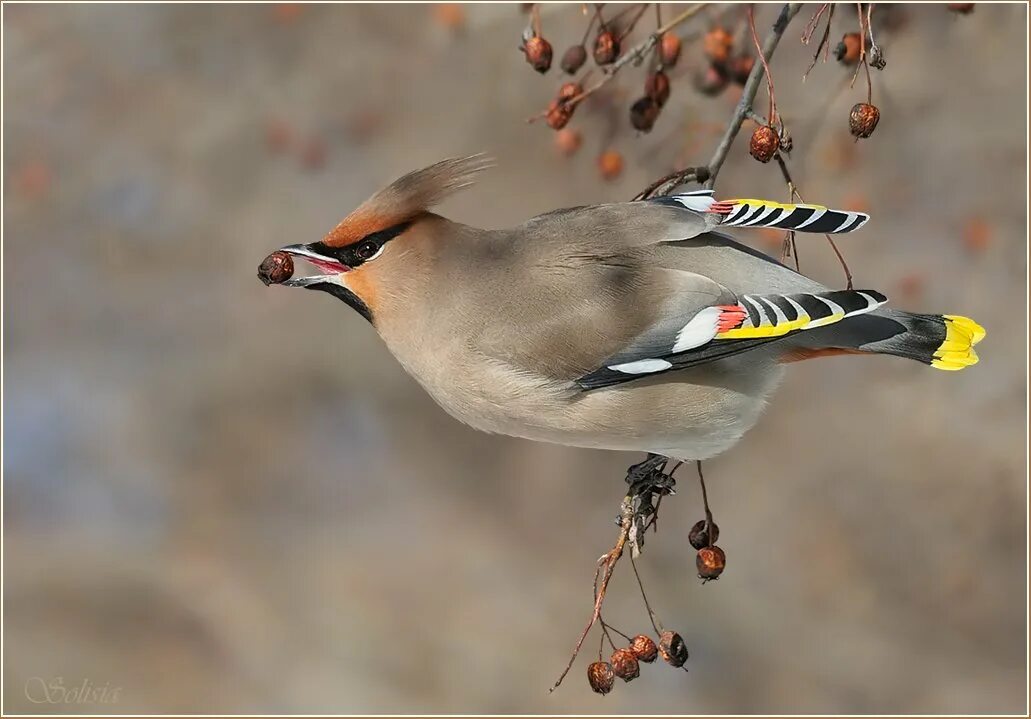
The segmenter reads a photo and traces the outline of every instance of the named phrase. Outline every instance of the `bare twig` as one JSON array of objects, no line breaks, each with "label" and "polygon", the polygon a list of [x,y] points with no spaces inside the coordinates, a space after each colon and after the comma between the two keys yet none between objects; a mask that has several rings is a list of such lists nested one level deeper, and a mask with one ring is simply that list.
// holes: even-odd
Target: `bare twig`
[{"label": "bare twig", "polygon": [[[597,584],[593,609],[591,617],[581,634],[575,646],[567,665],[549,692],[553,692],[562,682],[570,670],[577,657],[588,634],[600,617],[602,607],[610,579],[617,563],[622,556],[633,524],[634,512],[634,505],[633,498],[628,495],[622,500],[620,514],[620,531],[613,549],[601,557],[599,561],[600,580]],[[596,582],[598,576],[596,572]]]},{"label": "bare twig", "polygon": [[[775,157],[783,177],[788,187],[790,195],[790,200],[793,201],[797,198],[799,202],[805,202],[793,180],[785,161],[778,151]],[[839,249],[830,234],[825,233],[825,237],[838,259],[846,276],[846,288],[850,290],[853,289],[853,278],[848,265]],[[790,246],[795,251],[796,269],[798,269],[798,262],[797,247],[794,242],[793,232],[790,236]]]},{"label": "bare twig", "polygon": [[[751,108],[760,83],[765,72],[765,65],[757,63],[753,68],[745,84],[741,98],[715,151],[708,165],[709,177],[704,184],[707,188],[712,188],[719,172],[748,112]],[[801,7],[801,3],[790,3],[784,5],[775,23],[765,38],[761,48],[763,55],[767,60],[771,57],[792,18],[796,15]]]},{"label": "bare twig", "polygon": [[631,564],[645,605],[652,625],[657,635],[662,634],[662,624],[653,610],[648,599],[639,573],[634,559],[631,555]]},{"label": "bare twig", "polygon": [[[836,5],[828,3],[830,7],[824,32],[813,56],[812,61],[802,77],[802,81],[805,82],[809,74],[815,66],[818,60],[821,51],[826,48],[829,52],[829,40],[832,21]],[[809,39],[803,34],[803,42],[808,44]],[[824,62],[827,62],[827,54],[825,54]]]},{"label": "bare twig", "polygon": [[753,42],[765,72],[767,83],[769,102],[769,107],[768,118],[771,125],[777,122],[777,116],[774,85],[773,83],[772,74],[769,69],[765,55],[759,42],[755,27],[754,16],[754,7],[749,5],[747,11],[748,24]]},{"label": "bare twig", "polygon": [[646,200],[652,197],[664,195],[674,188],[689,181],[704,182],[709,176],[708,167],[691,167],[671,173],[653,182],[644,190],[634,197],[632,201]]}]

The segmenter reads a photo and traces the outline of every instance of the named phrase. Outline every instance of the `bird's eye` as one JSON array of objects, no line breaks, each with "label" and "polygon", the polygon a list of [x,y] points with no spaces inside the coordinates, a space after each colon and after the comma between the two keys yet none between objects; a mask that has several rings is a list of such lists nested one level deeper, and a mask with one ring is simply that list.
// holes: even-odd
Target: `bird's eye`
[{"label": "bird's eye", "polygon": [[377,254],[379,247],[375,242],[369,241],[360,243],[355,250],[356,257],[364,261],[369,260]]}]

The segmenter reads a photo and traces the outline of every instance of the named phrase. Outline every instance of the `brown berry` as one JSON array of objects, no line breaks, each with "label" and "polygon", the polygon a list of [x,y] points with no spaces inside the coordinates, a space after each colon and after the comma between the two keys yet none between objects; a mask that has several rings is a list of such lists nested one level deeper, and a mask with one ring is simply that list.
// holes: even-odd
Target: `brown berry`
[{"label": "brown berry", "polygon": [[696,557],[696,565],[698,572],[700,578],[707,581],[717,579],[724,571],[726,559],[724,551],[717,546],[700,548]]},{"label": "brown berry", "polygon": [[643,132],[648,132],[652,129],[661,109],[659,103],[650,97],[642,97],[632,104],[630,111],[630,118],[632,126],[637,130]]},{"label": "brown berry", "polygon": [[661,655],[666,662],[675,667],[682,667],[686,662],[689,656],[687,648],[681,636],[675,632],[668,630],[660,634],[660,639],[658,650]]},{"label": "brown berry", "polygon": [[861,53],[861,43],[860,34],[855,32],[845,34],[835,49],[835,56],[838,61],[847,65],[853,65],[859,61]]},{"label": "brown berry", "polygon": [[714,96],[719,94],[727,87],[728,81],[726,73],[719,67],[708,65],[705,68],[697,73],[694,78],[694,84],[696,89],[703,94],[709,96]]},{"label": "brown berry", "polygon": [[555,143],[560,152],[564,155],[570,156],[576,153],[582,142],[581,132],[573,129],[567,128],[557,131],[555,138]]},{"label": "brown berry", "polygon": [[706,525],[706,520],[698,520],[692,527],[689,533],[689,541],[693,548],[699,550],[708,546],[718,540],[719,532],[719,527],[714,523],[710,524],[712,532],[711,541]]},{"label": "brown berry", "polygon": [[621,173],[623,169],[623,159],[621,154],[614,150],[607,150],[601,154],[598,160],[599,171],[604,179],[608,180],[612,180],[618,177]]},{"label": "brown berry", "polygon": [[750,154],[757,160],[763,163],[767,163],[773,158],[780,146],[779,138],[777,132],[769,126],[761,125],[754,131],[750,141],[749,148]]},{"label": "brown berry", "polygon": [[663,71],[657,71],[647,76],[645,84],[645,94],[657,102],[660,107],[666,103],[670,95],[671,88],[668,76]]},{"label": "brown berry", "polygon": [[313,138],[306,141],[301,148],[300,159],[301,166],[305,169],[310,170],[320,170],[325,166],[328,152],[325,142],[319,138]]},{"label": "brown berry", "polygon": [[293,275],[294,267],[291,255],[283,251],[276,251],[267,256],[258,267],[258,278],[267,286],[271,284],[279,284],[287,280]]},{"label": "brown berry", "polygon": [[666,67],[672,67],[676,64],[681,52],[681,40],[674,32],[666,32],[661,36],[659,44],[659,58],[662,65]]},{"label": "brown berry", "polygon": [[975,3],[948,3],[948,9],[953,12],[966,15],[974,11]]},{"label": "brown berry", "polygon": [[601,66],[607,65],[613,63],[619,55],[620,51],[620,45],[619,40],[615,33],[610,30],[602,29],[596,37],[593,49],[593,56],[596,63]]},{"label": "brown berry", "polygon": [[849,119],[850,133],[857,138],[868,138],[874,131],[879,121],[880,114],[877,107],[868,103],[857,103],[851,110]]},{"label": "brown berry", "polygon": [[640,669],[638,660],[630,648],[621,648],[614,651],[610,658],[613,673],[618,677],[628,682],[640,676]]},{"label": "brown berry", "polygon": [[744,86],[755,64],[755,58],[749,55],[741,55],[732,59],[728,65],[728,74],[735,83]]},{"label": "brown berry", "polygon": [[550,68],[552,60],[553,51],[550,43],[541,36],[534,36],[525,42],[523,49],[527,62],[539,73],[546,73]]},{"label": "brown berry", "polygon": [[566,126],[571,118],[573,109],[565,103],[556,99],[550,102],[546,114],[546,122],[551,129],[560,130]]},{"label": "brown berry", "polygon": [[716,27],[707,32],[703,40],[703,46],[706,56],[714,63],[723,64],[729,59],[733,43],[732,37],[728,31],[721,27]]},{"label": "brown berry", "polygon": [[582,67],[586,60],[587,56],[586,50],[583,45],[575,45],[568,48],[563,55],[560,65],[562,70],[568,74],[574,74]]},{"label": "brown berry", "polygon": [[582,85],[576,82],[566,82],[561,85],[556,98],[562,103],[567,103],[574,98],[583,93],[583,89]]},{"label": "brown berry", "polygon": [[655,661],[658,651],[656,644],[651,638],[645,635],[636,635],[631,642],[630,649],[639,661],[647,663],[651,663]]},{"label": "brown berry", "polygon": [[612,667],[609,663],[599,661],[589,665],[587,671],[588,680],[593,691],[603,695],[609,693],[613,687],[615,675]]}]

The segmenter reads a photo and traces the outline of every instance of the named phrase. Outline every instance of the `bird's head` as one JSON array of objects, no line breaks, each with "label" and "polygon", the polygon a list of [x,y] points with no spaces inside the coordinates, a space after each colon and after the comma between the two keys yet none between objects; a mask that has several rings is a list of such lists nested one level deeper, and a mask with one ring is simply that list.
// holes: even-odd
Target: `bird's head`
[{"label": "bird's head", "polygon": [[342,300],[371,322],[376,314],[379,296],[396,294],[408,274],[419,269],[410,266],[419,256],[412,246],[429,233],[432,215],[427,210],[451,194],[472,184],[475,175],[490,166],[490,160],[481,154],[468,157],[444,160],[424,169],[409,173],[369,198],[320,240],[314,243],[289,245],[281,250],[316,267],[316,274],[284,280],[283,285],[327,292]]}]

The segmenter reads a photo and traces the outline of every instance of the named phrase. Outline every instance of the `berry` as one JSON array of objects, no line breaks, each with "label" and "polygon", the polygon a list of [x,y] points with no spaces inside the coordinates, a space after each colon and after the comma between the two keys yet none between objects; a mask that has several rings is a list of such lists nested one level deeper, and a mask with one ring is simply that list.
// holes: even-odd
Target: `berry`
[{"label": "berry", "polygon": [[661,36],[658,51],[660,62],[665,67],[673,67],[677,62],[681,52],[681,40],[674,32],[666,32]]},{"label": "berry", "polygon": [[699,577],[706,581],[717,579],[724,571],[726,559],[724,551],[720,548],[716,546],[700,548],[696,557],[696,566],[698,571]]},{"label": "berry", "polygon": [[975,3],[948,3],[948,9],[953,12],[965,15],[969,14],[974,11]]},{"label": "berry", "polygon": [[647,76],[645,84],[645,94],[656,102],[660,107],[665,105],[670,95],[670,82],[668,77],[663,71],[657,71]]},{"label": "berry", "polygon": [[616,60],[620,52],[620,45],[618,37],[610,30],[604,29],[600,31],[596,37],[593,49],[593,54],[595,62],[600,66],[611,64]]},{"label": "berry", "polygon": [[575,45],[568,48],[563,55],[560,64],[562,70],[570,75],[574,74],[582,67],[586,60],[587,55],[586,50],[583,45]]},{"label": "berry", "polygon": [[675,667],[682,667],[686,662],[689,656],[687,648],[681,636],[675,632],[668,630],[660,634],[660,639],[658,650],[661,655],[666,662]]},{"label": "berry", "polygon": [[755,58],[749,55],[741,55],[732,59],[728,65],[728,73],[733,81],[738,84],[744,86],[755,64]]},{"label": "berry", "polygon": [[559,102],[564,104],[583,93],[583,89],[582,85],[576,82],[566,82],[561,85],[558,92],[557,98]]},{"label": "berry", "polygon": [[621,154],[614,150],[607,150],[601,154],[598,160],[599,171],[604,179],[609,180],[613,180],[621,174],[623,167],[623,159]]},{"label": "berry", "polygon": [[[699,550],[710,545],[710,541],[709,533],[706,529],[706,520],[698,520],[692,527],[689,533],[689,541],[693,548]],[[711,524],[712,533],[711,542],[714,543],[719,538],[719,527],[714,523]]]},{"label": "berry", "polygon": [[570,156],[576,153],[580,146],[582,141],[581,133],[576,130],[566,128],[558,131],[555,137],[555,143],[559,150],[563,155]]},{"label": "berry", "polygon": [[658,651],[656,644],[651,638],[645,635],[636,635],[631,642],[630,649],[639,661],[647,663],[651,663],[655,661]]},{"label": "berry", "polygon": [[726,87],[728,83],[728,79],[726,73],[719,67],[709,65],[694,76],[694,84],[696,89],[703,94],[709,96],[714,96],[720,94]]},{"label": "berry", "polygon": [[761,125],[754,131],[750,141],[749,148],[750,154],[757,160],[763,163],[769,162],[774,156],[779,148],[780,144],[779,138],[777,132],[769,126]]},{"label": "berry", "polygon": [[853,65],[859,61],[861,53],[861,42],[859,33],[855,32],[851,32],[844,35],[841,41],[836,47],[834,51],[836,59],[840,62],[847,65]]},{"label": "berry", "polygon": [[857,103],[851,110],[849,119],[850,133],[857,138],[868,138],[874,131],[879,121],[880,113],[877,107],[868,103]]},{"label": "berry", "polygon": [[546,122],[551,129],[560,130],[566,126],[571,118],[573,109],[564,102],[556,99],[550,102],[546,114]]},{"label": "berry", "polygon": [[267,256],[262,262],[258,269],[258,278],[267,286],[271,284],[279,284],[290,278],[293,274],[294,269],[292,257],[287,252],[281,251],[276,251]]},{"label": "berry", "polygon": [[523,49],[527,62],[539,73],[546,73],[550,68],[552,60],[553,51],[550,43],[541,36],[535,36],[528,39],[525,43]]},{"label": "berry", "polygon": [[733,43],[732,37],[728,31],[721,27],[716,27],[706,33],[703,39],[703,46],[705,54],[713,63],[722,64],[729,59]]},{"label": "berry", "polygon": [[610,692],[614,684],[615,675],[612,666],[608,663],[599,661],[589,665],[587,671],[588,680],[593,691],[600,694],[606,694]]},{"label": "berry", "polygon": [[643,132],[649,132],[652,128],[659,114],[661,108],[658,102],[650,97],[642,97],[632,104],[630,111],[630,118],[632,126],[637,130]]},{"label": "berry", "polygon": [[614,675],[628,682],[640,676],[640,669],[638,660],[632,650],[628,648],[622,648],[614,651],[610,658],[610,662]]}]

